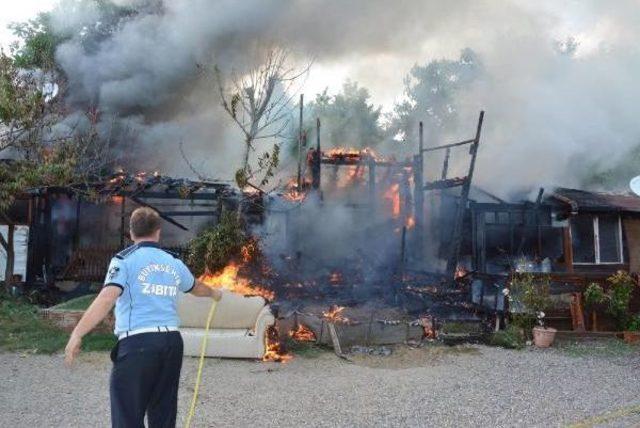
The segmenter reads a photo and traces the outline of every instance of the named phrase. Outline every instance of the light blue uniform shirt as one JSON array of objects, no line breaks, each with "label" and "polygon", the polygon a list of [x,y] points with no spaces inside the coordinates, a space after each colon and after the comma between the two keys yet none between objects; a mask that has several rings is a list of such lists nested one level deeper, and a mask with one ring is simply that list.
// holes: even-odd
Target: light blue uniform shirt
[{"label": "light blue uniform shirt", "polygon": [[120,252],[111,260],[105,280],[105,285],[113,285],[121,288],[122,292],[116,302],[115,311],[115,335],[142,328],[163,327],[179,327],[179,318],[177,312],[178,292],[189,292],[195,284],[194,277],[184,263],[172,254],[160,248],[156,242],[141,242]]}]

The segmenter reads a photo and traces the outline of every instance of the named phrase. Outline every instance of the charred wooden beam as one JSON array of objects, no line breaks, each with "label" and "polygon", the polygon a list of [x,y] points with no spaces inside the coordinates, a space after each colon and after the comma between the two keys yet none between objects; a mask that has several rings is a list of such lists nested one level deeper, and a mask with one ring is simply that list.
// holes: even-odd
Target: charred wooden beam
[{"label": "charred wooden beam", "polygon": [[420,149],[424,152],[428,152],[446,149],[450,149],[451,148],[469,144],[474,144],[476,141],[475,137],[474,139],[467,140],[456,143],[449,144],[433,147]]},{"label": "charred wooden beam", "polygon": [[424,193],[423,189],[424,181],[424,152],[423,154],[424,139],[423,122],[419,122],[419,144],[418,153],[413,160],[414,186],[414,206],[415,234],[416,243],[415,248],[417,259],[421,261],[423,257],[424,239]]},{"label": "charred wooden beam", "polygon": [[470,148],[471,159],[467,176],[463,184],[460,198],[458,202],[457,210],[455,218],[449,257],[447,263],[447,273],[452,279],[457,267],[462,242],[464,215],[468,201],[470,188],[474,172],[484,115],[484,111],[481,111],[479,115],[476,133],[475,137],[472,141]]},{"label": "charred wooden beam", "polygon": [[422,189],[426,191],[443,189],[464,186],[468,180],[468,177],[457,177],[455,178],[446,179],[442,180],[438,180],[426,183]]},{"label": "charred wooden beam", "polygon": [[161,218],[179,228],[187,232],[189,229],[183,225],[171,218],[167,216],[155,207],[152,205],[142,201],[136,197],[129,198],[136,203],[142,206],[147,207],[155,211]]}]

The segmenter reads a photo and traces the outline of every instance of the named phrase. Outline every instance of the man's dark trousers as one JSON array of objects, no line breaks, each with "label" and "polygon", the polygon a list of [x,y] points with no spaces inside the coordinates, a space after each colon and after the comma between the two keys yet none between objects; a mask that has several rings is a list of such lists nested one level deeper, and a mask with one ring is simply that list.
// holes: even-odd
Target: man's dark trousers
[{"label": "man's dark trousers", "polygon": [[144,427],[144,417],[146,412],[149,428],[172,427],[176,426],[177,398],[183,353],[183,342],[179,332],[144,333],[121,339],[112,352],[113,368],[111,375],[110,390],[112,426],[116,428],[135,428]]}]

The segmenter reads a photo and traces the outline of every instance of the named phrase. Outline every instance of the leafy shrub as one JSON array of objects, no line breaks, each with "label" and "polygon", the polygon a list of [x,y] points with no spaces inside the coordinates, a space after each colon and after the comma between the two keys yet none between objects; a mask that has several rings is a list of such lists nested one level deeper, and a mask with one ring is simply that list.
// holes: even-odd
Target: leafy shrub
[{"label": "leafy shrub", "polygon": [[584,296],[586,306],[593,308],[599,305],[604,303],[607,297],[603,289],[598,283],[592,283],[588,285],[585,291]]},{"label": "leafy shrub", "polygon": [[634,315],[631,319],[627,326],[626,330],[631,331],[640,331],[640,315]]},{"label": "leafy shrub", "polygon": [[608,298],[608,307],[607,312],[616,319],[618,329],[624,329],[630,321],[629,307],[633,291],[636,285],[632,277],[626,271],[620,271],[606,279],[612,285],[607,292]]},{"label": "leafy shrub", "polygon": [[243,247],[251,242],[250,238],[246,235],[240,221],[235,213],[231,212],[224,212],[218,224],[211,228],[206,229],[189,243],[189,248],[187,260],[188,265],[197,276],[201,275],[206,272],[216,272],[223,268],[233,260],[239,260],[243,255]]},{"label": "leafy shrub", "polygon": [[504,330],[502,330],[492,333],[489,339],[489,345],[512,349],[522,349],[525,345],[525,337],[523,329],[515,325],[511,324]]},{"label": "leafy shrub", "polygon": [[529,272],[523,273],[514,273],[509,292],[508,297],[511,307],[511,313],[512,321],[518,326],[528,331],[532,328],[537,317],[541,325],[543,325],[544,311],[547,311],[553,304],[550,293],[550,279],[547,275],[541,276],[537,276]]}]

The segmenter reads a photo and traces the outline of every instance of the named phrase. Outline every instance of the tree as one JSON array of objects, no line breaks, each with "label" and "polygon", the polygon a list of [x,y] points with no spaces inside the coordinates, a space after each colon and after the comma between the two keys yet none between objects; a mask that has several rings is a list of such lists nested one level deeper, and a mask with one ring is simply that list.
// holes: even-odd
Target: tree
[{"label": "tree", "polygon": [[300,71],[288,66],[288,51],[279,47],[267,50],[264,61],[249,71],[229,73],[226,77],[218,67],[214,69],[223,108],[242,132],[244,149],[240,167],[235,174],[236,183],[242,190],[246,187],[263,187],[274,174],[279,162],[280,145],[275,142],[271,148],[258,155],[255,165],[251,164],[251,155],[258,151],[257,142],[264,140],[271,141],[283,137],[291,119],[291,102],[296,93],[292,90],[297,79],[307,72],[309,66]]},{"label": "tree", "polygon": [[456,98],[458,93],[468,87],[482,73],[482,64],[475,53],[469,48],[462,50],[457,60],[450,60],[446,59],[434,60],[423,66],[414,65],[404,81],[406,100],[396,105],[390,119],[388,131],[392,137],[399,137],[406,141],[414,141],[419,122],[423,121],[427,130],[436,137],[441,133],[455,129],[457,125],[458,104]]},{"label": "tree", "polygon": [[61,135],[53,130],[62,118],[63,101],[50,90],[58,85],[40,72],[20,69],[14,59],[0,51],[0,220],[9,226],[8,240],[0,239],[0,244],[7,254],[5,281],[8,285],[13,275],[13,235],[14,225],[7,212],[17,196],[29,188],[40,186],[76,186],[78,191],[84,191],[81,184],[101,173],[109,161],[108,145],[99,136],[95,127],[97,120],[95,114],[87,117],[88,126],[82,130],[74,127]]},{"label": "tree", "polygon": [[316,95],[315,100],[309,103],[306,108],[306,117],[304,128],[310,141],[315,141],[316,123],[316,118],[321,119],[323,142],[323,147],[351,147],[355,148],[376,147],[384,140],[384,134],[379,122],[381,114],[381,106],[376,107],[369,101],[370,95],[367,89],[358,85],[358,83],[347,80],[343,85],[342,91],[334,96],[329,96],[326,89],[321,93]]}]

